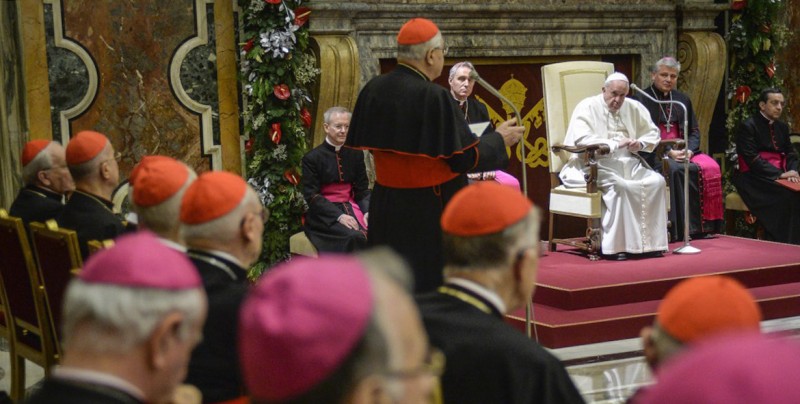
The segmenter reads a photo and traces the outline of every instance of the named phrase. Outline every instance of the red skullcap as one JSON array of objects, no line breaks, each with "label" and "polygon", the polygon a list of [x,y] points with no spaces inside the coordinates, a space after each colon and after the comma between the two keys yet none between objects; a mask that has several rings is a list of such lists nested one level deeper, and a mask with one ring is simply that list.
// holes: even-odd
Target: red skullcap
[{"label": "red skullcap", "polygon": [[481,181],[468,186],[457,192],[444,209],[441,219],[442,230],[446,233],[457,236],[476,236],[493,234],[521,221],[529,213],[533,206],[530,200],[518,190],[492,181]]},{"label": "red skullcap", "polygon": [[181,206],[180,221],[186,224],[193,225],[205,223],[224,216],[238,206],[246,195],[247,183],[239,176],[225,171],[214,171],[201,174],[189,187],[184,194]]},{"label": "red skullcap", "polygon": [[86,162],[94,158],[102,152],[109,140],[105,135],[92,131],[82,131],[71,138],[66,148],[66,160],[68,165],[78,165]]},{"label": "red skullcap", "polygon": [[160,204],[176,194],[184,185],[189,177],[189,170],[181,163],[169,157],[163,156],[145,156],[132,172],[133,201],[137,206],[148,207]]},{"label": "red skullcap", "polygon": [[657,315],[658,324],[673,337],[685,344],[716,334],[729,331],[759,331],[762,315],[759,307],[748,290],[737,281],[726,276],[703,276],[685,280],[671,289],[660,304]]},{"label": "red skullcap", "polygon": [[28,165],[36,156],[48,146],[52,142],[49,140],[38,139],[40,140],[33,140],[26,143],[23,149],[22,156],[22,166],[24,167]]},{"label": "red skullcap", "polygon": [[152,233],[145,231],[140,231],[135,233],[124,235],[115,239],[115,245],[90,256],[78,277],[86,283],[104,284],[142,288],[149,288],[169,290],[181,290],[198,288],[202,287],[202,282],[196,269],[186,255],[164,245]]},{"label": "red skullcap", "polygon": [[300,258],[281,265],[267,273],[247,297],[241,308],[239,319],[239,353],[244,379],[252,398],[280,401],[293,398],[308,391],[324,380],[340,367],[364,335],[374,303],[370,280],[360,261],[351,256],[329,255],[314,259]]},{"label": "red skullcap", "polygon": [[413,18],[403,25],[400,30],[397,37],[397,41],[399,45],[417,45],[428,41],[434,37],[439,31],[439,30],[435,23],[425,18]]}]

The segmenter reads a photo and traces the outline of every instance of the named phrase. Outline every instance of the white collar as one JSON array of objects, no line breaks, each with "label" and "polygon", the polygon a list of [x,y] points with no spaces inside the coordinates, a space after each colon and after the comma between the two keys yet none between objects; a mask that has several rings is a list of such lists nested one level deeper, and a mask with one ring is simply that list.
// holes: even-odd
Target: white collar
[{"label": "white collar", "polygon": [[759,111],[760,114],[766,119],[767,119],[770,124],[774,123],[774,120],[773,120],[769,118],[765,115],[764,114],[762,111]]},{"label": "white collar", "polygon": [[232,262],[243,269],[244,267],[238,259],[229,253],[218,250],[206,249],[195,249],[195,250],[207,252],[208,253],[227,260]]},{"label": "white collar", "polygon": [[168,247],[180,252],[185,253],[187,252],[187,248],[185,246],[178,243],[172,240],[161,237],[158,237],[158,241],[160,241],[160,242]]},{"label": "white collar", "polygon": [[141,389],[129,382],[121,378],[114,375],[93,370],[62,366],[58,366],[53,369],[53,377],[61,379],[107,386],[124,392],[133,396],[142,401],[147,401],[144,393]]},{"label": "white collar", "polygon": [[451,277],[446,279],[446,283],[453,284],[468,290],[483,298],[494,306],[497,311],[503,314],[506,314],[506,307],[499,295],[495,292],[476,282],[462,278]]},{"label": "white collar", "polygon": [[325,142],[328,144],[333,147],[334,147],[335,150],[338,151],[341,149],[342,145],[337,146],[330,142],[326,135]]}]

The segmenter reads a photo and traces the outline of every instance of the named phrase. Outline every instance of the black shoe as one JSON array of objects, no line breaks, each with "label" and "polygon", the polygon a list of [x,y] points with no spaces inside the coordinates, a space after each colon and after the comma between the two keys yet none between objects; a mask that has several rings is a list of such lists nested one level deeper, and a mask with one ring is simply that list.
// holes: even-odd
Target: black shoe
[{"label": "black shoe", "polygon": [[627,254],[623,252],[615,254],[608,254],[610,255],[603,254],[603,258],[607,260],[618,261],[623,261],[627,260]]},{"label": "black shoe", "polygon": [[660,258],[664,256],[664,255],[662,251],[652,251],[654,252],[649,252],[641,254],[642,258]]}]

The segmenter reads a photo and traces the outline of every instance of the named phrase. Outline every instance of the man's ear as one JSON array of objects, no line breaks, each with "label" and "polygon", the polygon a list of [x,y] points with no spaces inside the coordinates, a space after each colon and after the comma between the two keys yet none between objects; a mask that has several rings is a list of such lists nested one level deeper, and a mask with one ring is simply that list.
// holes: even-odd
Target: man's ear
[{"label": "man's ear", "polygon": [[41,184],[49,187],[52,183],[49,178],[49,176],[47,170],[41,170],[37,172],[36,176],[39,183]]},{"label": "man's ear", "polygon": [[170,360],[170,352],[179,336],[179,329],[184,319],[184,314],[177,312],[173,312],[166,315],[157,325],[151,334],[146,344],[147,356],[147,365],[154,369],[161,369],[167,366]]},{"label": "man's ear", "polygon": [[659,360],[658,356],[658,352],[652,335],[653,333],[653,328],[650,326],[644,326],[640,332],[644,354],[645,359],[649,366],[651,370],[655,370],[658,365]]}]

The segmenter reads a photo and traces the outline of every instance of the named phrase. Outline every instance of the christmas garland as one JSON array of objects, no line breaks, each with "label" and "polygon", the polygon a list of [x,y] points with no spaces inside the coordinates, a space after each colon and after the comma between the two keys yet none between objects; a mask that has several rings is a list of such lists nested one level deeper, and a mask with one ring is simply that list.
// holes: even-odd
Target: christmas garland
[{"label": "christmas garland", "polygon": [[309,51],[308,19],[311,9],[301,6],[302,0],[238,0],[243,16],[240,62],[244,104],[243,110],[247,171],[248,182],[257,192],[262,202],[270,211],[269,221],[264,230],[262,256],[250,270],[250,276],[254,278],[273,265],[289,258],[289,237],[300,230],[302,217],[307,207],[299,187],[301,159],[308,150],[307,139],[312,121],[308,108],[312,101],[310,89],[319,73],[314,56]]}]

